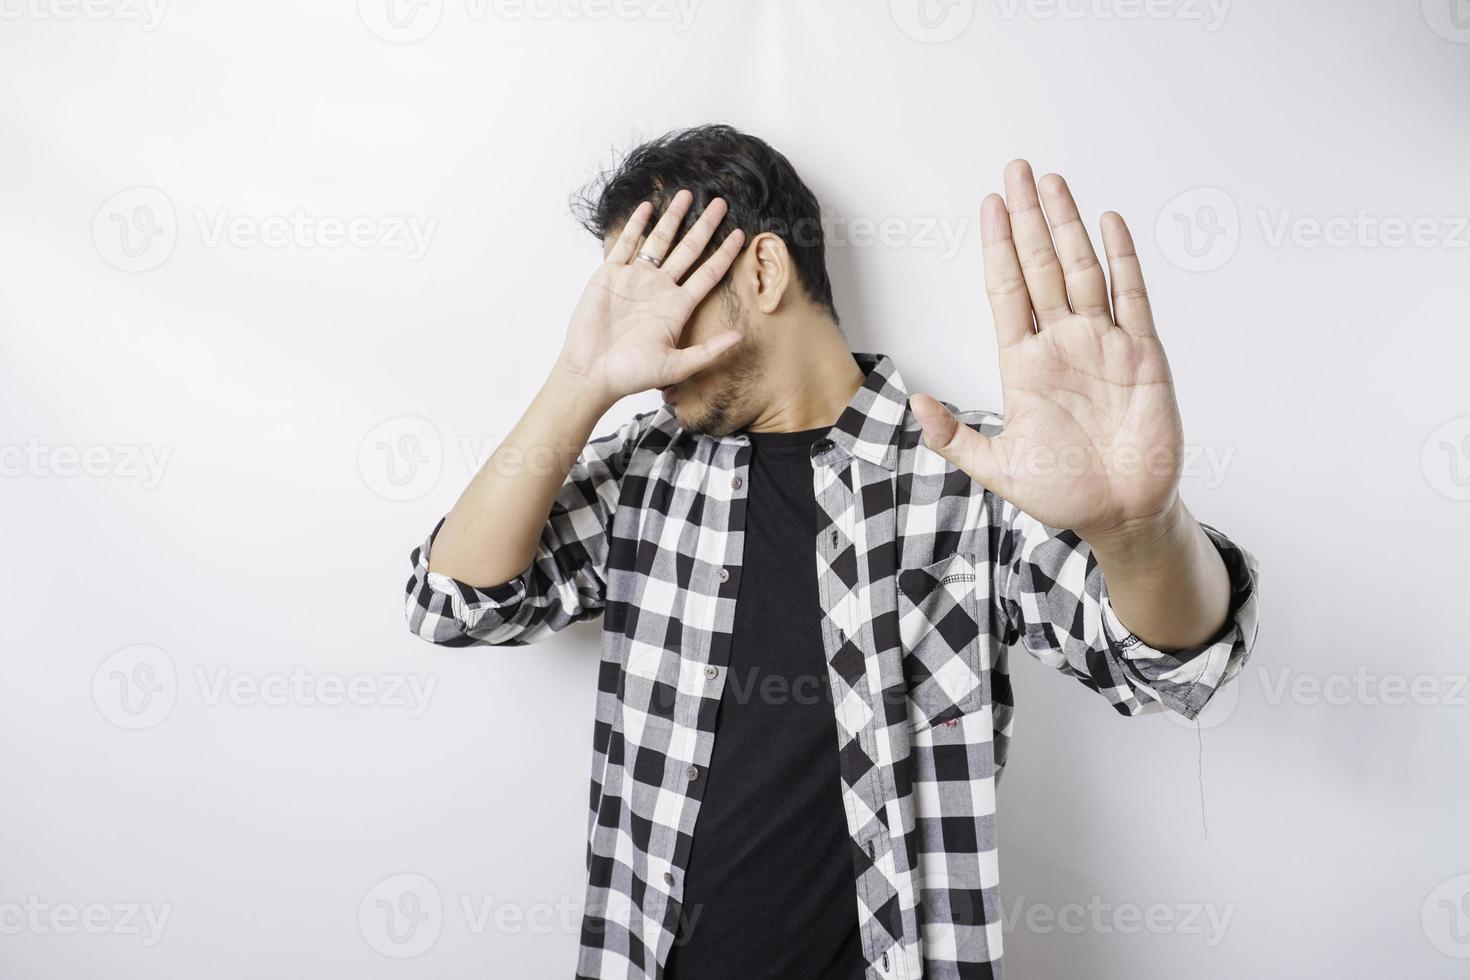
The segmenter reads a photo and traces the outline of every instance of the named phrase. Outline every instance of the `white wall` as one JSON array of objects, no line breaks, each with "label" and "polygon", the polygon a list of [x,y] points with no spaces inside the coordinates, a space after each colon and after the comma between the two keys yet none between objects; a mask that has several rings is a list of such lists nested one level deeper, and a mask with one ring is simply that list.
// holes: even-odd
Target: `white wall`
[{"label": "white wall", "polygon": [[[566,214],[566,197],[613,148],[677,125],[725,119],[765,136],[789,154],[833,214],[832,275],[853,346],[896,355],[910,384],[971,407],[997,407],[998,385],[978,257],[977,205],[1014,155],[1069,176],[1086,214],[1117,208],[1134,224],[1199,463],[1185,490],[1196,513],[1256,551],[1264,568],[1264,629],[1248,671],[1195,730],[1159,717],[1126,721],[1088,692],[1017,655],[1018,734],[1001,799],[1010,976],[1031,978],[1464,976],[1470,944],[1469,845],[1466,833],[1465,540],[1470,521],[1470,393],[1466,393],[1470,30],[1465,0],[1377,2],[1155,0],[1140,18],[1132,0],[1066,0],[1067,17],[1037,0],[931,0],[938,27],[926,33],[910,0],[883,3],[618,0],[638,17],[592,17],[587,7],[435,0],[395,33],[380,2],[166,3],[159,23],[127,19],[142,0],[4,0],[0,5],[0,270],[4,637],[0,666],[0,977],[566,977],[574,964],[597,636],[590,627],[525,650],[438,652],[406,633],[399,608],[408,555],[535,390],[597,249]],[[428,248],[233,245],[212,235],[222,215],[251,227],[298,209],[314,218],[422,221]],[[443,904],[416,959],[387,958],[374,903],[400,886],[426,876]],[[299,669],[313,682],[269,705],[248,688]],[[148,218],[163,232],[129,258],[116,219]],[[1363,213],[1339,247],[1312,242],[1312,224]],[[169,913],[161,937],[117,919],[130,903]],[[1174,215],[1201,224],[1226,232],[1191,258]],[[380,442],[420,459],[414,479],[394,485]],[[365,685],[363,706],[317,703],[345,681]],[[1380,237],[1417,218],[1421,243],[1389,248]],[[534,929],[482,910],[549,912]],[[886,223],[884,243],[851,234],[853,220]],[[90,904],[97,934],[62,932]],[[407,680],[430,685],[426,704],[405,698]]]}]

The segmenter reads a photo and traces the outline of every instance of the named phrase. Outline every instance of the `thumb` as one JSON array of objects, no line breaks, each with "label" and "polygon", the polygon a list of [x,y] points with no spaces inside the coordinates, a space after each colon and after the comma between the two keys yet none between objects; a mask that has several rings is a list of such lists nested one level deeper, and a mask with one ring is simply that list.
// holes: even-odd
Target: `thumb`
[{"label": "thumb", "polygon": [[990,439],[963,424],[938,400],[926,394],[915,394],[910,399],[910,406],[923,431],[923,444],[988,489],[1002,494],[1003,471],[997,462],[997,454]]},{"label": "thumb", "polygon": [[683,380],[711,365],[725,354],[743,338],[743,333],[729,329],[700,344],[687,348],[670,350],[666,363],[667,384],[672,384]]}]

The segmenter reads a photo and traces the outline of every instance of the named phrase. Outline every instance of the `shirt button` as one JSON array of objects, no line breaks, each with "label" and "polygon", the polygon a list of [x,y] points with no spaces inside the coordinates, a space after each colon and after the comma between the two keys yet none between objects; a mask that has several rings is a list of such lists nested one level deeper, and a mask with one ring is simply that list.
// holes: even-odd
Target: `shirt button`
[{"label": "shirt button", "polygon": [[704,669],[705,676],[710,679],[713,679],[717,677],[719,672],[718,668],[712,665],[708,665]]},{"label": "shirt button", "polygon": [[834,448],[834,443],[826,438],[817,442],[813,447],[816,455],[822,455]]},{"label": "shirt button", "polygon": [[663,875],[663,879],[666,884],[672,886],[674,883],[674,875],[670,872],[665,872]]},{"label": "shirt button", "polygon": [[718,578],[720,582],[724,582],[728,581],[730,574],[729,570],[725,568],[720,568],[718,574]]},{"label": "shirt button", "polygon": [[697,779],[699,775],[699,771],[698,767],[694,765],[690,765],[686,770],[686,776],[689,781],[693,781]]},{"label": "shirt button", "polygon": [[738,491],[743,486],[743,479],[739,476],[734,476],[730,481],[731,488]]}]

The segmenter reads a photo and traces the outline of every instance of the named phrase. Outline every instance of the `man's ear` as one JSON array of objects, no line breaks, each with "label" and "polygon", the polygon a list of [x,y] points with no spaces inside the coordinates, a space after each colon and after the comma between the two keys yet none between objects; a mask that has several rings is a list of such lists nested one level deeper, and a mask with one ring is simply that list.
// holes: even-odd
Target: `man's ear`
[{"label": "man's ear", "polygon": [[756,307],[761,313],[770,315],[778,309],[787,290],[794,281],[792,258],[783,239],[772,233],[766,232],[758,235],[748,244],[747,251],[755,275],[753,300]]}]

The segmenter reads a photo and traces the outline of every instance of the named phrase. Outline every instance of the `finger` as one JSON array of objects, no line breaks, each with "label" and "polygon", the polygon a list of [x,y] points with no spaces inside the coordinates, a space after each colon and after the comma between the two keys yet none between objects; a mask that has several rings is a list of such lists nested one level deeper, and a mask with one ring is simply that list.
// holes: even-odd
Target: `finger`
[{"label": "finger", "polygon": [[1038,195],[1030,165],[1025,160],[1016,160],[1007,166],[1005,173],[1006,200],[1016,248],[1039,327],[1044,328],[1046,324],[1070,313],[1066,292],[1066,285]]},{"label": "finger", "polygon": [[1033,316],[1028,292],[1013,240],[1011,227],[1004,200],[999,195],[991,194],[982,203],[982,241],[986,287],[995,323],[998,345],[1003,349],[1033,334]]},{"label": "finger", "polygon": [[606,261],[618,264],[625,264],[633,257],[637,244],[650,217],[653,209],[650,202],[645,201],[640,203],[628,219],[608,255]]},{"label": "finger", "polygon": [[1048,174],[1041,179],[1040,187],[1042,199],[1060,261],[1071,308],[1076,313],[1087,316],[1106,316],[1110,314],[1107,282],[1070,189],[1063,178],[1056,174]]},{"label": "finger", "polygon": [[910,397],[910,407],[922,427],[924,445],[964,472],[981,485],[1005,498],[1008,487],[1004,469],[999,464],[1000,454],[996,451],[991,439],[963,424],[939,401],[925,394],[917,394]]},{"label": "finger", "polygon": [[1154,336],[1155,328],[1151,307],[1132,236],[1122,217],[1115,212],[1107,212],[1101,217],[1102,235],[1108,263],[1114,318],[1118,325],[1130,333],[1140,336]]},{"label": "finger", "polygon": [[721,281],[739,254],[744,242],[744,232],[737,228],[724,240],[719,249],[695,269],[684,282],[683,288],[689,292],[692,300],[696,305],[706,297]]},{"label": "finger", "polygon": [[661,266],[677,280],[681,280],[703,252],[729,208],[723,198],[715,198],[705,209],[696,223],[682,238],[674,250]]},{"label": "finger", "polygon": [[682,381],[709,366],[723,356],[744,337],[740,332],[729,329],[702,343],[691,347],[671,350],[666,361],[666,385]]},{"label": "finger", "polygon": [[693,194],[687,190],[680,190],[675,195],[651,233],[638,251],[638,255],[647,255],[662,262],[692,202]]}]

